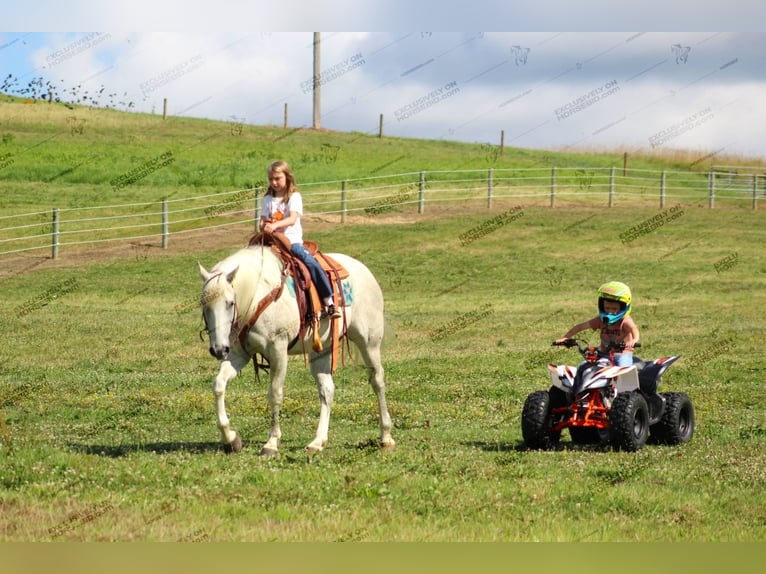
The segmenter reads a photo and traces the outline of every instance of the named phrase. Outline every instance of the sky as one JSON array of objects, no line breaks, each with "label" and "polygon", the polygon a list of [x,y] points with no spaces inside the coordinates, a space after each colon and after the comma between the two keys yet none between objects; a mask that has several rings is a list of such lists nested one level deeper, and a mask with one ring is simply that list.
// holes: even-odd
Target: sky
[{"label": "sky", "polygon": [[[751,1],[723,3],[708,12],[691,2],[646,2],[634,8],[615,8],[615,4],[592,0],[577,4],[548,2],[473,2],[451,13],[424,2],[363,3],[338,0],[304,6],[289,0],[277,3],[220,0],[215,11],[195,1],[162,3],[162,9],[142,0],[128,4],[71,0],[65,7],[43,0],[32,10],[12,0],[2,20],[4,29],[20,31],[0,32],[0,82],[7,79],[6,91],[17,92],[39,77],[70,99],[97,98],[98,103],[138,112],[161,113],[166,99],[169,114],[260,125],[283,125],[286,107],[289,127],[311,127],[313,120],[313,29],[369,30],[356,32],[320,32],[321,128],[377,134],[382,113],[384,135],[498,144],[534,149],[696,150],[699,154],[735,154],[761,158],[766,156],[766,139],[759,133],[766,122],[766,32],[756,29],[766,9]],[[518,31],[474,31],[486,28],[505,28]]]}]

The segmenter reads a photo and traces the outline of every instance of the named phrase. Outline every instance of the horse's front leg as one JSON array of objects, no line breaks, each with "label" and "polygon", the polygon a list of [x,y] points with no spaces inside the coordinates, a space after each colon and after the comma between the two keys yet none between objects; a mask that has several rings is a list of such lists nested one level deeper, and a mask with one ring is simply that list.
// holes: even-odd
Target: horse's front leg
[{"label": "horse's front leg", "polygon": [[217,419],[217,426],[221,434],[224,449],[227,453],[234,452],[239,452],[242,448],[242,442],[236,431],[230,427],[230,422],[226,412],[225,403],[225,394],[227,385],[249,361],[249,357],[241,357],[235,354],[231,354],[228,358],[220,362],[220,366],[219,371],[213,382],[213,393],[215,398]]},{"label": "horse's front leg", "polygon": [[280,350],[272,355],[269,362],[270,380],[267,398],[270,407],[271,415],[271,426],[268,439],[260,451],[260,456],[273,456],[278,454],[279,442],[281,438],[280,417],[281,407],[283,402],[284,390],[284,382],[286,374],[288,361],[286,344]]},{"label": "horse's front leg", "polygon": [[308,452],[321,452],[326,445],[328,440],[330,417],[334,399],[335,387],[331,372],[331,357],[329,351],[325,351],[319,355],[311,358],[311,371],[316,381],[320,402],[320,414],[315,438],[305,447]]}]

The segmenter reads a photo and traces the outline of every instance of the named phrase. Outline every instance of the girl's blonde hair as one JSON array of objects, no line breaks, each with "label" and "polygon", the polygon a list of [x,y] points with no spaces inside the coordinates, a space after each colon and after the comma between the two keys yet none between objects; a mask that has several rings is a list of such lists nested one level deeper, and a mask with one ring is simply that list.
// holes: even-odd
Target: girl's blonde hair
[{"label": "girl's blonde hair", "polygon": [[[272,162],[268,167],[267,172],[267,178],[270,178],[271,173],[284,173],[286,179],[287,187],[285,199],[286,203],[290,199],[291,195],[297,190],[297,185],[291,167],[287,162],[280,160]],[[276,195],[270,184],[266,195]]]}]

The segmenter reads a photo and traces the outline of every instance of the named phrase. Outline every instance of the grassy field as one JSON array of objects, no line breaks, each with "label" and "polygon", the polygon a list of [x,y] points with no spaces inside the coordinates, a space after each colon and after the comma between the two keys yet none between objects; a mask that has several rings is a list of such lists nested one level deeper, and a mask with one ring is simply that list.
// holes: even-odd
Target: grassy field
[{"label": "grassy field", "polygon": [[[252,227],[235,227],[225,236],[209,234],[167,250],[120,247],[73,250],[55,263],[39,255],[8,261],[0,280],[0,374],[0,541],[471,541],[763,542],[766,538],[766,407],[762,307],[766,302],[764,210],[681,205],[656,231],[627,240],[631,229],[661,213],[657,207],[548,207],[530,202],[482,238],[468,241],[466,234],[520,204],[507,199],[486,207],[441,206],[421,215],[396,210],[344,225],[307,217],[306,234],[327,252],[344,252],[366,262],[382,284],[391,332],[384,355],[396,450],[378,451],[375,401],[361,366],[352,360],[336,374],[337,391],[327,450],[311,457],[302,448],[313,436],[319,410],[315,386],[301,357],[291,359],[283,407],[281,456],[262,460],[257,453],[269,430],[265,386],[248,368],[228,387],[227,411],[246,444],[242,454],[226,456],[218,444],[211,384],[218,365],[198,336],[202,325],[195,303],[201,289],[195,262],[210,266],[243,244]],[[335,166],[316,161],[303,164],[304,181],[360,175],[400,156],[407,167],[441,169],[458,161],[486,162],[486,149],[442,142],[381,141],[371,136],[294,132],[249,163],[245,155],[282,128],[251,128],[251,147],[228,142],[227,125],[170,119],[155,137],[142,123],[162,120],[95,110],[105,119],[85,122],[85,134],[67,134],[68,144],[46,142],[23,153],[14,147],[15,163],[0,172],[3,210],[96,203],[112,192],[107,181],[132,165],[125,151],[133,144],[135,161],[158,155],[183,138],[221,132],[221,144],[189,149],[189,156],[125,192],[136,200],[171,193],[182,184],[209,189],[241,185],[260,171],[270,154],[289,154],[288,139],[295,138],[309,158],[331,137],[345,142]],[[697,429],[691,443],[673,448],[649,445],[637,454],[573,446],[567,440],[554,452],[527,451],[521,442],[520,412],[527,393],[548,387],[547,362],[577,363],[575,353],[549,345],[572,325],[595,314],[595,290],[610,278],[627,282],[634,290],[634,315],[642,334],[642,357],[682,354],[663,379],[664,390],[687,392],[696,407]],[[0,109],[10,145],[33,146],[50,122],[66,122],[57,116],[35,118],[30,105]],[[545,165],[545,154],[516,150],[503,160]],[[45,182],[91,153],[106,157]],[[100,132],[106,134],[79,150],[74,138]],[[654,167],[672,163],[645,157]]]},{"label": "grassy field", "polygon": [[[0,95],[0,179],[5,191],[0,198],[0,207],[7,213],[22,213],[32,210],[146,202],[249,188],[264,180],[266,166],[275,159],[286,159],[292,164],[300,183],[337,182],[344,180],[431,171],[503,169],[524,170],[556,166],[563,169],[587,167],[597,179],[606,177],[600,170],[626,167],[630,170],[670,170],[704,175],[713,163],[764,166],[764,159],[705,154],[701,152],[665,150],[650,154],[627,149],[589,152],[539,151],[507,147],[501,155],[497,142],[470,144],[446,141],[377,137],[377,133],[344,133],[295,127],[241,125],[230,122],[127,113],[104,109],[38,103],[25,105],[21,99]],[[144,166],[156,167],[163,156],[171,160],[161,167],[144,171],[137,182],[115,189],[112,182]]]},{"label": "grassy field", "polygon": [[[217,366],[198,337],[201,322],[191,303],[199,291],[196,259],[209,266],[236,247],[176,255],[126,256],[117,260],[19,274],[0,282],[5,340],[2,350],[2,512],[0,536],[5,540],[505,541],[763,541],[765,442],[761,306],[764,302],[763,212],[685,210],[682,217],[620,248],[618,234],[655,213],[624,210],[562,211],[526,208],[520,218],[460,249],[459,235],[489,218],[486,212],[374,226],[317,227],[311,234],[327,251],[343,251],[364,260],[381,280],[393,333],[384,356],[398,449],[380,453],[374,444],[377,428],[374,400],[360,365],[348,364],[336,374],[338,389],[328,449],[316,457],[301,450],[313,435],[318,409],[315,387],[301,358],[293,358],[286,387],[281,457],[262,460],[257,455],[269,424],[264,385],[247,369],[231,384],[227,407],[247,446],[241,454],[227,457],[219,448],[210,384]],[[520,439],[520,410],[527,393],[547,386],[546,362],[576,362],[571,352],[548,346],[573,323],[594,314],[596,286],[614,277],[631,284],[646,357],[680,353],[685,357],[665,375],[664,389],[688,392],[697,408],[697,431],[691,443],[678,448],[650,446],[635,454],[572,447],[566,441],[558,452],[525,451]],[[456,318],[480,315],[480,322],[464,321],[441,339],[434,334]],[[53,293],[47,304],[19,316],[21,305]],[[714,266],[736,252],[736,265],[721,271]]]}]

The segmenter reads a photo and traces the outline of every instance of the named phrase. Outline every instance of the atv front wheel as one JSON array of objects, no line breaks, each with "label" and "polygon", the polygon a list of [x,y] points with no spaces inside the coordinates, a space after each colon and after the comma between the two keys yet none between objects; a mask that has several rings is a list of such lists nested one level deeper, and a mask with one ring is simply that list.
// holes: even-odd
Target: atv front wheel
[{"label": "atv front wheel", "polygon": [[560,442],[561,431],[551,431],[552,423],[551,411],[553,401],[551,395],[548,391],[537,391],[528,395],[523,407],[521,424],[523,438],[527,446],[532,449],[541,449],[546,450],[554,447]]},{"label": "atv front wheel", "polygon": [[668,445],[676,445],[688,442],[692,437],[695,425],[694,410],[690,398],[684,393],[661,393],[665,400],[665,409],[661,420],[651,427],[652,439],[660,443]]},{"label": "atv front wheel", "polygon": [[646,442],[649,434],[649,411],[645,398],[638,392],[624,392],[617,395],[612,404],[611,411],[609,415],[611,444],[617,450],[623,450],[633,452],[640,450]]}]

